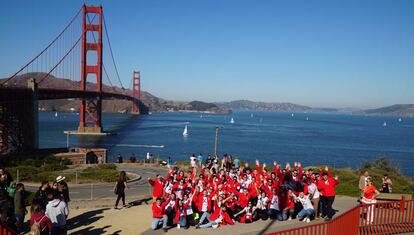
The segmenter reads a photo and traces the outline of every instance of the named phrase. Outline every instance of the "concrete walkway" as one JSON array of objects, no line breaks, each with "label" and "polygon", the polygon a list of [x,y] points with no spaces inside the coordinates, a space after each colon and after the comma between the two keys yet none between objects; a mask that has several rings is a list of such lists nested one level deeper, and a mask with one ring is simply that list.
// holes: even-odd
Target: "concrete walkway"
[{"label": "concrete walkway", "polygon": [[[136,200],[132,203],[135,205],[127,209],[116,210],[109,207],[95,208],[95,209],[80,207],[71,210],[68,222],[69,226],[69,234],[142,234],[146,235],[159,234],[163,234],[162,230],[154,231],[150,229],[152,213],[151,210],[151,201]],[[306,223],[297,220],[278,222],[268,220],[266,221],[258,221],[251,224],[242,224],[238,223],[232,226],[224,226],[217,229],[194,229],[193,227],[187,230],[173,228],[169,229],[168,234],[210,234],[243,234],[247,235],[260,234],[306,225]],[[351,197],[339,196],[335,199],[334,208],[338,210],[339,215],[356,205],[356,199]],[[319,223],[323,220],[317,220],[310,223]]]}]

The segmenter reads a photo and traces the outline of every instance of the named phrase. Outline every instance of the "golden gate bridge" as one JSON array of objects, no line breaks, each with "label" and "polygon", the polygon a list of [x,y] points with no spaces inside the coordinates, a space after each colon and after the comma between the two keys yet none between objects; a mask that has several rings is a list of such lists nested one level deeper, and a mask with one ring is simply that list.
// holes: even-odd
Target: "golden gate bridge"
[{"label": "golden gate bridge", "polygon": [[[25,152],[38,148],[37,118],[38,114],[38,100],[63,99],[76,98],[80,99],[79,120],[78,133],[102,133],[102,99],[119,99],[130,100],[132,104],[131,114],[140,114],[140,71],[133,71],[129,89],[125,89],[119,74],[111,44],[102,6],[91,6],[83,5],[70,20],[60,33],[41,51],[26,64],[9,77],[0,81],[0,154],[5,154]],[[55,85],[50,82],[57,78],[62,78],[76,83],[79,87],[68,88]],[[104,44],[107,45],[108,50],[104,50]]]}]

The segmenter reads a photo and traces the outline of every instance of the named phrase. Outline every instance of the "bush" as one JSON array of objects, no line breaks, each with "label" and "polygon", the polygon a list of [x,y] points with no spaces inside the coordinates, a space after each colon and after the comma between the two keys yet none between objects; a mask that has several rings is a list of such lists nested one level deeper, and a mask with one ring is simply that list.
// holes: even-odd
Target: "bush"
[{"label": "bush", "polygon": [[113,163],[110,163],[106,164],[98,164],[97,167],[99,169],[109,169],[116,170],[117,166]]}]

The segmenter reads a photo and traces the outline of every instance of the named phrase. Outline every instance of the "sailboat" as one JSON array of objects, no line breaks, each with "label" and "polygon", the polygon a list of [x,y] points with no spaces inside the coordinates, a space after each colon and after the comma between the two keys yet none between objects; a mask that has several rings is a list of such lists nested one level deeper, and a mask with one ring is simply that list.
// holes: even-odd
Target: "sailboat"
[{"label": "sailboat", "polygon": [[399,118],[398,121],[401,122],[402,122],[402,118]]},{"label": "sailboat", "polygon": [[384,121],[383,126],[386,127],[387,125],[386,121],[385,123]]},{"label": "sailboat", "polygon": [[309,120],[309,117],[306,117],[306,120]]},{"label": "sailboat", "polygon": [[294,114],[292,112],[291,116],[294,117]]},{"label": "sailboat", "polygon": [[254,116],[252,112],[251,114],[251,118],[255,117]]},{"label": "sailboat", "polygon": [[187,125],[186,125],[183,132],[183,136],[188,136],[188,132]]},{"label": "sailboat", "polygon": [[58,115],[57,111],[56,113],[55,111],[55,117],[59,116]]},{"label": "sailboat", "polygon": [[234,120],[232,116],[230,123],[233,124],[236,122]]}]

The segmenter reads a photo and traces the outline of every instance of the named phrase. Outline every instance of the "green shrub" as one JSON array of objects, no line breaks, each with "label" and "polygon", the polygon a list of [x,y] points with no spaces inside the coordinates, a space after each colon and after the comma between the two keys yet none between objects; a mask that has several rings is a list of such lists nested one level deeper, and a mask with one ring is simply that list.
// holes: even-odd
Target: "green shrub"
[{"label": "green shrub", "polygon": [[99,169],[109,169],[116,170],[117,166],[113,163],[110,163],[106,164],[98,164],[97,167]]}]

